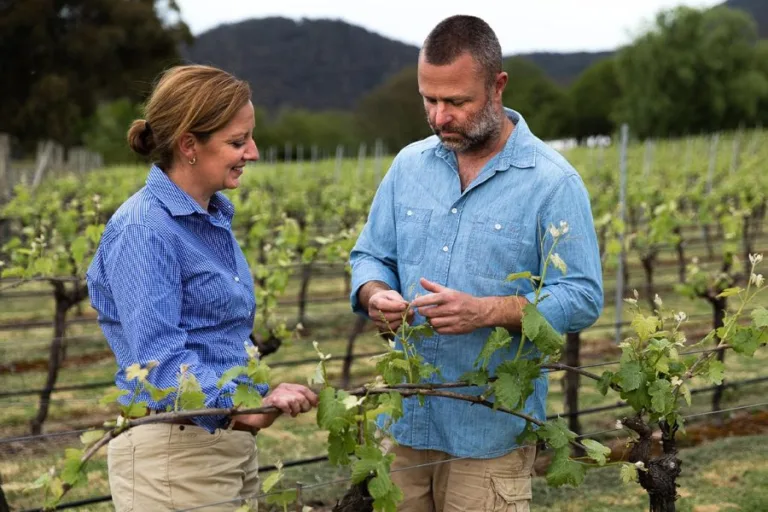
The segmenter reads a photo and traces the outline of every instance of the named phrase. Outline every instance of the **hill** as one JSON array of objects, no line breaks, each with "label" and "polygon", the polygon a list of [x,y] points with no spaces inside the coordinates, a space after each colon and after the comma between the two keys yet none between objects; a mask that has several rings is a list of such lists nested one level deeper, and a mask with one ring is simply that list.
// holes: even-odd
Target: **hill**
[{"label": "hill", "polygon": [[[254,89],[254,102],[273,112],[282,107],[304,108],[311,110],[350,110],[364,95],[402,69],[417,62],[418,48],[380,35],[339,20],[295,20],[273,16],[219,26],[198,36],[192,46],[183,49],[182,54],[187,61],[212,64],[232,72],[249,81]],[[541,52],[519,55],[532,61],[559,85],[567,85],[594,62],[610,56],[613,51],[569,53]],[[746,11],[756,19],[760,36],[768,39],[768,0],[727,0],[724,5]]]},{"label": "hill", "polygon": [[416,47],[386,38],[345,22],[332,20],[294,20],[278,17],[249,20],[217,27],[198,36],[192,46],[183,50],[183,57],[191,62],[216,65],[249,81],[254,91],[254,103],[273,111],[281,107],[299,107],[311,110],[340,109],[351,109],[362,96],[403,68],[416,62],[418,51]]},{"label": "hill", "polygon": [[727,0],[723,5],[731,8],[744,10],[750,14],[756,21],[758,29],[758,33],[761,38],[768,38],[768,2],[765,0]]}]

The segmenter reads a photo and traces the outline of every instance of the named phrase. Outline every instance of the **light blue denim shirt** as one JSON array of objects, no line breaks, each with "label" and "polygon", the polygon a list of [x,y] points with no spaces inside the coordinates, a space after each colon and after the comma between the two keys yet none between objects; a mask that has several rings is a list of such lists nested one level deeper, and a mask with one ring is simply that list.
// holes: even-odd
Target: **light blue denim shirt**
[{"label": "light blue denim shirt", "polygon": [[[354,312],[365,315],[356,296],[361,286],[371,280],[381,280],[410,300],[427,293],[418,283],[422,277],[450,288],[477,296],[523,295],[533,303],[534,292],[528,280],[505,281],[509,273],[528,271],[540,276],[551,238],[546,238],[542,255],[541,237],[551,225],[559,226],[561,221],[569,223],[569,239],[559,241],[557,252],[567,264],[566,276],[550,267],[542,294],[550,295],[537,306],[544,317],[561,333],[578,331],[593,325],[603,308],[602,272],[589,197],[581,177],[565,158],[535,136],[519,113],[506,108],[507,115],[516,125],[503,150],[489,161],[478,176],[462,194],[455,154],[442,145],[436,135],[409,145],[398,154],[376,193],[367,222],[349,258],[352,270],[351,304]],[[502,455],[516,448],[516,438],[526,424],[519,418],[481,406],[446,398],[427,397],[422,407],[416,398],[404,399],[404,416],[392,426],[391,433],[399,443],[419,449],[435,449],[460,457],[488,458]],[[436,335],[415,343],[420,354],[441,371],[444,381],[453,382],[470,370],[492,329],[484,328],[467,335]],[[543,421],[545,414],[548,385],[545,373],[535,381],[535,392],[528,398],[524,412]],[[514,333],[511,348],[497,352],[488,367],[492,375],[497,365],[516,354],[520,333]],[[454,391],[478,395],[480,388],[467,388]],[[415,324],[423,323],[425,318],[416,314]]]}]

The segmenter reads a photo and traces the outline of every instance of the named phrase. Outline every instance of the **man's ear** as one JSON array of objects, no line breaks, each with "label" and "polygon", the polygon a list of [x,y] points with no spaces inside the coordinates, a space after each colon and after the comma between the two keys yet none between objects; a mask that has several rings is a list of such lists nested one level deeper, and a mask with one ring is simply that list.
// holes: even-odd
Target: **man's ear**
[{"label": "man's ear", "polygon": [[498,73],[495,82],[495,87],[494,91],[500,98],[503,93],[505,89],[508,82],[509,77],[507,72],[503,72]]}]

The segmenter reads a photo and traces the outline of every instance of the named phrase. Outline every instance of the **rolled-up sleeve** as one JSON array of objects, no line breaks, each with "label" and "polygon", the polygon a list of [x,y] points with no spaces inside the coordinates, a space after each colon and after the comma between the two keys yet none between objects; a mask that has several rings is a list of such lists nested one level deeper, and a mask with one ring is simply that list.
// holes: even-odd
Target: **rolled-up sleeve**
[{"label": "rolled-up sleeve", "polygon": [[367,312],[361,307],[358,297],[359,290],[366,283],[372,281],[380,281],[385,283],[391,288],[400,292],[400,284],[397,272],[397,244],[394,207],[394,182],[396,171],[397,161],[395,161],[381,183],[374,197],[367,220],[355,245],[350,253],[351,279],[351,290],[350,299],[353,312],[367,316]]},{"label": "rolled-up sleeve", "polygon": [[[143,366],[152,361],[159,363],[149,374],[148,381],[155,386],[162,388],[177,387],[179,371],[183,365],[197,378],[205,395],[205,406],[209,408],[233,408],[231,395],[235,389],[235,383],[224,385],[221,389],[217,386],[218,376],[213,370],[201,363],[196,353],[186,349],[187,333],[180,325],[182,305],[182,293],[181,270],[174,249],[149,227],[133,224],[125,227],[112,243],[107,256],[107,267],[109,278],[109,285],[122,328],[131,353],[131,360]],[[221,426],[224,416],[197,417],[196,422],[211,432]],[[160,410],[173,405],[175,393],[160,402],[149,400],[148,407]]]},{"label": "rolled-up sleeve", "polygon": [[[543,271],[543,264],[554,240],[547,230],[552,226],[556,229],[561,229],[561,222],[567,223],[568,231],[559,241],[554,252],[567,265],[565,274],[550,264],[548,268],[540,296],[545,297],[536,308],[559,333],[576,332],[586,329],[597,321],[603,309],[603,289],[601,261],[588,193],[579,175],[572,174],[561,179],[544,205],[539,218],[539,232],[543,234],[540,276]],[[525,295],[528,302],[535,302],[535,291]]]}]

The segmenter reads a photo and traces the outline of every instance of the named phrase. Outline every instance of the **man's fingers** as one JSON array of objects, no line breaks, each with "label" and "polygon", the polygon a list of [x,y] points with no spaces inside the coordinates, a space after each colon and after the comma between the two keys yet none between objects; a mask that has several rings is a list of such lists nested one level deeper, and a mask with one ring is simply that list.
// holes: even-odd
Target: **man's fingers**
[{"label": "man's fingers", "polygon": [[456,312],[453,306],[449,305],[443,305],[439,306],[424,308],[419,311],[424,317],[431,319],[443,317],[455,316]]},{"label": "man's fingers", "polygon": [[398,300],[394,300],[389,298],[380,298],[370,303],[369,308],[370,308],[387,312],[402,312],[406,310],[408,306],[407,302]]},{"label": "man's fingers", "polygon": [[434,293],[418,297],[411,302],[411,305],[418,308],[428,306],[434,306],[439,305],[445,302],[446,298],[445,294],[441,293]]},{"label": "man's fingers", "polygon": [[432,282],[424,278],[420,278],[420,283],[424,289],[431,292],[438,293],[449,291],[450,289],[437,283]]}]

